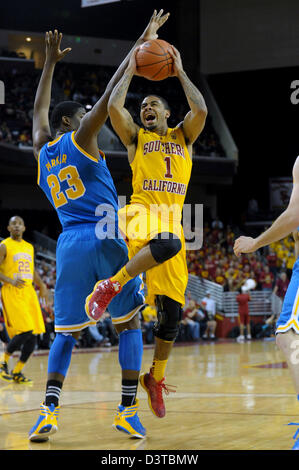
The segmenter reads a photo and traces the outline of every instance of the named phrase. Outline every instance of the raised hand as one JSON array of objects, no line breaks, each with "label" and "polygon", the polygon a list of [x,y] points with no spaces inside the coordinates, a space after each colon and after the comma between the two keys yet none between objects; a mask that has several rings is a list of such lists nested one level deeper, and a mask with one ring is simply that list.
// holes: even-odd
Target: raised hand
[{"label": "raised hand", "polygon": [[170,14],[171,13],[165,13],[167,14],[163,15],[163,9],[161,9],[158,14],[156,9],[154,12],[151,18],[149,23],[146,28],[141,38],[145,41],[156,39],[158,38],[157,30],[166,22]]},{"label": "raised hand", "polygon": [[173,71],[171,75],[169,76],[178,76],[180,72],[184,71],[183,70],[183,66],[182,63],[181,56],[178,50],[172,45],[170,49],[168,49],[169,54],[172,56],[173,60]]},{"label": "raised hand", "polygon": [[256,242],[254,238],[250,237],[242,236],[235,241],[233,249],[236,256],[240,256],[242,252],[243,253],[251,253],[257,250]]},{"label": "raised hand", "polygon": [[61,60],[67,53],[71,51],[71,48],[66,48],[62,51],[60,50],[60,46],[62,38],[62,33],[58,33],[57,29],[56,31],[55,29],[54,34],[52,31],[46,32],[45,38],[46,50],[46,61],[50,63],[54,63],[54,64]]}]

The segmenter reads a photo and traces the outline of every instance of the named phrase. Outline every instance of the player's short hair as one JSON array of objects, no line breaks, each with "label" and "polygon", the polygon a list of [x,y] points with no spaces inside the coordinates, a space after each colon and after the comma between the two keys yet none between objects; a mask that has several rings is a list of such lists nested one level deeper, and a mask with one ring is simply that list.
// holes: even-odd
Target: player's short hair
[{"label": "player's short hair", "polygon": [[[154,93],[153,94],[149,94],[146,96],[153,96],[157,98],[161,101],[165,108],[167,110],[171,112],[171,109],[167,100],[159,95],[158,95]],[[145,99],[144,97],[143,101]]]},{"label": "player's short hair", "polygon": [[81,108],[85,109],[85,106],[78,102],[72,101],[64,101],[57,104],[52,111],[50,121],[51,127],[55,130],[59,129],[62,119],[63,116],[68,116],[66,117],[72,118],[77,111]]},{"label": "player's short hair", "polygon": [[15,216],[10,217],[8,224],[9,226],[11,222],[14,218],[16,218],[20,219],[23,223],[23,225],[25,225],[24,220],[21,216],[17,215],[13,215]]}]

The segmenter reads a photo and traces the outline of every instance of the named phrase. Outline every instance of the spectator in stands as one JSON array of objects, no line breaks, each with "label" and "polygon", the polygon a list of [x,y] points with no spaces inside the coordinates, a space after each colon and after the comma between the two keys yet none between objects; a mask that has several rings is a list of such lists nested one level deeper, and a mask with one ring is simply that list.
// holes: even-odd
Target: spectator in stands
[{"label": "spectator in stands", "polygon": [[42,334],[38,336],[37,341],[37,345],[39,349],[50,349],[50,347],[55,337],[54,326],[54,321],[53,306],[49,304],[48,306],[41,306],[42,313],[45,325],[45,333]]},{"label": "spectator in stands", "polygon": [[194,300],[190,300],[188,306],[183,309],[183,318],[181,322],[182,325],[185,326],[186,332],[186,337],[190,336],[193,341],[198,341],[200,337],[200,321],[204,318],[204,314],[199,310]]},{"label": "spectator in stands", "polygon": [[238,283],[238,271],[235,270],[233,266],[230,266],[228,270],[226,271],[225,276],[227,280],[228,286],[230,291],[233,291],[237,289]]},{"label": "spectator in stands", "polygon": [[215,320],[216,312],[216,302],[211,297],[211,293],[208,289],[205,296],[201,301],[200,305],[202,308],[207,317],[207,327],[205,332],[203,336],[204,339],[210,338],[211,339],[215,339],[215,333],[217,325],[216,318]]},{"label": "spectator in stands", "polygon": [[264,337],[275,336],[276,325],[277,319],[278,321],[279,314],[277,315],[272,314],[268,319],[266,319],[264,324],[261,329],[261,330],[256,336],[257,339],[263,338]]},{"label": "spectator in stands", "polygon": [[[8,128],[0,131],[0,141],[16,145],[21,142],[20,138],[24,140],[23,145],[32,146],[27,137],[23,135],[24,123],[29,123],[28,131],[32,126],[32,115],[34,96],[31,90],[36,88],[31,85],[37,83],[39,76],[39,70],[24,73],[19,70],[16,64],[12,63],[12,67],[0,76],[6,86],[6,105],[0,109],[0,122],[8,122]],[[81,102],[84,106],[94,104],[102,94],[108,81],[115,71],[115,67],[98,67],[88,65],[60,63],[57,67],[57,75],[55,79],[55,95],[52,99],[51,108],[58,100],[72,100]],[[205,128],[200,137],[193,145],[194,154],[206,156],[225,156],[225,153],[216,134],[210,117],[208,115]],[[168,94],[170,100],[173,104],[173,115],[182,121],[186,111],[174,89],[158,90],[162,86],[157,82],[155,91],[163,96]],[[134,92],[127,95],[127,107],[128,111],[137,109],[141,97],[151,92],[150,84],[140,82]],[[109,120],[106,124],[111,127]],[[19,56],[15,52],[15,57]],[[170,121],[170,125],[175,124]]]},{"label": "spectator in stands", "polygon": [[244,327],[246,326],[247,335],[246,337],[249,341],[251,338],[250,322],[249,309],[248,302],[252,300],[251,299],[249,292],[243,292],[241,287],[239,290],[239,294],[237,295],[236,300],[238,303],[239,324],[240,328],[240,334],[237,339],[238,342],[243,342],[245,338],[244,333]]},{"label": "spectator in stands", "polygon": [[212,229],[214,229],[223,230],[224,226],[222,221],[220,220],[218,216],[215,216],[217,217],[213,220],[212,225]]},{"label": "spectator in stands", "polygon": [[262,290],[265,292],[272,292],[273,289],[274,277],[273,273],[270,270],[270,268],[267,264],[266,266],[265,264],[264,269],[260,274],[258,281]]},{"label": "spectator in stands", "polygon": [[271,248],[270,247],[268,255],[266,256],[266,260],[272,274],[273,274],[274,278],[276,278],[277,270],[277,255],[273,249]]},{"label": "spectator in stands", "polygon": [[273,314],[275,315],[279,315],[281,311],[284,297],[286,293],[289,283],[290,282],[285,272],[281,272],[278,277],[275,284],[273,292],[273,299],[272,306]]},{"label": "spectator in stands", "polygon": [[259,211],[259,207],[258,202],[253,196],[248,202],[248,215],[252,216],[256,216]]},{"label": "spectator in stands", "polygon": [[227,283],[227,279],[226,279],[224,274],[223,273],[222,269],[219,267],[217,267],[215,271],[215,275],[213,280],[218,284],[223,285],[221,286],[226,287]]}]

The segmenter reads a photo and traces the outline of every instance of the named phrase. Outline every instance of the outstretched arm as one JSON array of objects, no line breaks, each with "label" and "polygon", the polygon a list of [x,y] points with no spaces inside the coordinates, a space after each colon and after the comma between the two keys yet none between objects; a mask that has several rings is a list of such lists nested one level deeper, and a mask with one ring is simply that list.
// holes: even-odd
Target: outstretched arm
[{"label": "outstretched arm", "polygon": [[265,246],[282,239],[295,230],[299,225],[299,214],[298,210],[299,204],[299,157],[297,157],[293,170],[293,188],[288,207],[276,220],[269,229],[256,238],[241,236],[235,241],[234,248],[234,252],[238,257],[242,253],[251,253]]},{"label": "outstretched arm", "polygon": [[207,114],[207,107],[203,96],[194,84],[191,82],[183,68],[181,57],[179,52],[173,45],[169,52],[173,58],[174,63],[172,76],[176,76],[179,80],[183,88],[190,108],[190,110],[185,117],[181,126],[186,140],[186,145],[191,145],[198,138],[204,127]]},{"label": "outstretched arm", "polygon": [[62,34],[55,30],[53,34],[51,30],[45,34],[46,57],[42,73],[37,90],[34,103],[33,122],[33,150],[35,158],[38,159],[38,154],[43,145],[52,139],[49,121],[49,112],[51,97],[51,91],[53,75],[56,63],[64,57],[72,48],[67,48],[62,51],[60,49]]},{"label": "outstretched arm", "polygon": [[298,230],[294,231],[293,232],[293,238],[295,243],[294,252],[295,250],[295,255],[296,259],[298,258],[299,254],[299,234]]},{"label": "outstretched arm", "polygon": [[110,119],[113,127],[124,145],[127,147],[130,161],[130,146],[135,144],[139,128],[138,124],[135,124],[131,115],[124,106],[129,86],[133,77],[136,72],[136,54],[139,48],[137,48],[132,55],[127,68],[123,76],[114,89],[109,99],[108,108]]},{"label": "outstretched arm", "polygon": [[160,27],[165,23],[169,16],[169,13],[162,15],[164,10],[160,10],[159,13],[155,10],[145,30],[141,36],[137,41],[129,53],[119,67],[109,82],[103,95],[95,105],[91,111],[85,115],[81,122],[80,127],[75,135],[75,139],[80,146],[90,153],[93,154],[95,150],[90,141],[91,138],[96,138],[102,126],[105,122],[108,116],[108,102],[112,91],[123,75],[129,63],[132,54],[136,47],[151,39],[155,39],[158,37],[157,32]]}]

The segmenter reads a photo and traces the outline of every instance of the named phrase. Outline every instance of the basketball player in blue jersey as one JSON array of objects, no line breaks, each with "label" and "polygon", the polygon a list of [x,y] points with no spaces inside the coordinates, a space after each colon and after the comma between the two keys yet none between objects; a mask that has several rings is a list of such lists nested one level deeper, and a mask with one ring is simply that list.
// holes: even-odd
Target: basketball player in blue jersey
[{"label": "basketball player in blue jersey", "polygon": [[[296,261],[294,265],[291,278],[284,300],[282,310],[276,325],[276,343],[283,353],[285,357],[293,380],[298,401],[299,401],[299,360],[298,358],[299,334],[299,238],[298,234],[299,228],[299,156],[297,158],[293,168],[293,187],[289,203],[287,208],[276,220],[269,229],[256,238],[241,236],[235,241],[234,248],[234,252],[238,256],[242,253],[251,253],[261,248],[284,238],[293,232],[293,237],[295,241],[295,249]],[[293,425],[297,425],[298,429],[294,436],[295,442],[292,450],[299,450],[299,422],[288,424]]]},{"label": "basketball player in blue jersey", "polygon": [[[46,58],[35,99],[33,121],[33,141],[34,155],[38,162],[38,183],[57,212],[63,230],[58,240],[56,257],[57,273],[55,292],[55,328],[56,336],[49,353],[47,382],[44,402],[40,406],[40,415],[36,423],[29,432],[29,440],[34,441],[44,441],[57,430],[60,394],[71,360],[72,350],[81,330],[95,322],[87,317],[84,307],[85,301],[97,280],[113,276],[128,260],[127,247],[123,239],[119,237],[117,220],[118,202],[116,191],[102,151],[98,149],[97,136],[108,115],[107,106],[111,92],[123,74],[133,50],[145,41],[157,38],[157,31],[165,22],[170,14],[155,11],[146,29],[108,84],[104,93],[88,114],[79,102],[61,102],[52,111],[51,122],[55,134],[52,138],[48,117],[50,104],[52,80],[55,64],[69,52],[70,48],[60,50],[62,35],[55,31],[46,33]],[[144,301],[141,278],[133,278],[108,309],[119,337],[119,361],[122,371],[122,399],[117,411],[113,426],[117,429],[137,438],[143,438],[146,432],[140,422],[137,414],[138,404],[136,397],[139,374],[141,367],[143,347],[138,313]]]}]

